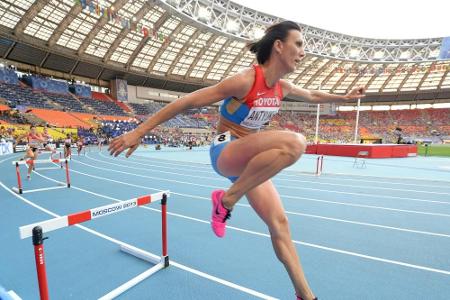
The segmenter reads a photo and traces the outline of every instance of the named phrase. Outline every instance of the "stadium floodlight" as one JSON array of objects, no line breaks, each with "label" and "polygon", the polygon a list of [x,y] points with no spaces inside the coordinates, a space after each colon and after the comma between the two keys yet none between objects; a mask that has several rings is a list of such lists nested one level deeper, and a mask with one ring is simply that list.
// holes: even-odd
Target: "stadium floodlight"
[{"label": "stadium floodlight", "polygon": [[258,27],[254,27],[252,30],[251,35],[252,33],[252,38],[256,39],[258,40],[264,36],[265,32],[266,31],[262,28]]},{"label": "stadium floodlight", "polygon": [[409,59],[411,56],[411,52],[408,50],[403,51],[400,55],[400,59]]},{"label": "stadium floodlight", "polygon": [[334,44],[331,48],[331,54],[335,55],[336,54],[339,52],[339,47],[335,45]]},{"label": "stadium floodlight", "polygon": [[377,51],[376,51],[373,58],[376,59],[383,59],[384,57],[384,53],[385,55],[384,51],[379,50]]},{"label": "stadium floodlight", "polygon": [[208,8],[201,6],[200,6],[198,10],[197,15],[198,19],[204,21],[208,23],[211,19],[211,12]]},{"label": "stadium floodlight", "polygon": [[350,55],[348,55],[352,58],[358,58],[360,53],[360,50],[355,48],[352,48],[350,51]]},{"label": "stadium floodlight", "polygon": [[438,57],[440,53],[440,49],[436,49],[431,51],[430,52],[428,58],[436,58]]},{"label": "stadium floodlight", "polygon": [[226,25],[227,32],[228,30],[231,33],[237,33],[239,30],[239,23],[238,25],[237,21],[229,19]]}]

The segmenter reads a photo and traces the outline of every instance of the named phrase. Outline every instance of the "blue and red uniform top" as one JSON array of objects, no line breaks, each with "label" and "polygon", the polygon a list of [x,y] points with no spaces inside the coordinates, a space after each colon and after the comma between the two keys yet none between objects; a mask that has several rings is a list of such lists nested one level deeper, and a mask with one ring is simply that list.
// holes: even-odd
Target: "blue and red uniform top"
[{"label": "blue and red uniform top", "polygon": [[220,108],[221,117],[232,123],[251,130],[258,130],[265,124],[270,121],[273,116],[278,113],[281,106],[281,101],[283,97],[282,87],[279,81],[272,87],[268,87],[265,80],[263,69],[258,65],[254,65],[255,75],[255,79],[252,87],[249,93],[241,100],[239,100],[234,97],[226,98]]}]

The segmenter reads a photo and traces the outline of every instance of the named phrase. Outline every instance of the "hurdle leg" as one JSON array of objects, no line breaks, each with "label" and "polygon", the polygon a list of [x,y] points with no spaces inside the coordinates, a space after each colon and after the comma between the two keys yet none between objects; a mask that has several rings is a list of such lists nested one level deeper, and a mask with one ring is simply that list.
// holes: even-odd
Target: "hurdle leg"
[{"label": "hurdle leg", "polygon": [[164,261],[164,266],[165,268],[169,266],[168,246],[167,245],[167,195],[163,194],[161,202],[161,207],[162,207],[161,211],[162,217],[162,254]]},{"label": "hurdle leg", "polygon": [[322,173],[323,169],[323,165],[324,155],[321,155],[321,160],[320,169],[320,173]]},{"label": "hurdle leg", "polygon": [[19,194],[22,194],[23,190],[22,191],[22,186],[20,172],[20,168],[18,162],[16,162],[16,170],[18,185],[18,189],[17,187]]},{"label": "hurdle leg", "polygon": [[48,285],[47,280],[45,263],[44,250],[43,242],[46,238],[43,237],[42,227],[38,226],[33,228],[33,235],[32,237],[34,248],[36,267],[38,279],[40,298],[42,300],[48,300],[49,298]]},{"label": "hurdle leg", "polygon": [[157,264],[131,280],[123,284],[117,288],[105,295],[99,298],[99,300],[103,300],[112,299],[118,296],[132,287],[136,285],[160,270],[169,267],[169,260],[167,242],[167,194],[163,194],[161,201],[162,231],[162,256],[163,257],[159,258],[149,253],[143,251],[134,247],[129,247],[121,244],[121,250],[134,256],[153,263]]},{"label": "hurdle leg", "polygon": [[125,283],[107,294],[99,298],[98,300],[108,300],[113,299],[117,297],[128,290],[149,277],[158,271],[164,268],[164,266],[160,264],[154,266],[146,271],[142,273],[133,279]]},{"label": "hurdle leg", "polygon": [[70,188],[70,179],[69,170],[68,161],[66,158],[65,163],[66,179],[67,187]]},{"label": "hurdle leg", "polygon": [[317,157],[316,170],[315,176],[316,174],[316,176],[320,176],[322,172],[323,166],[323,155],[321,155]]}]

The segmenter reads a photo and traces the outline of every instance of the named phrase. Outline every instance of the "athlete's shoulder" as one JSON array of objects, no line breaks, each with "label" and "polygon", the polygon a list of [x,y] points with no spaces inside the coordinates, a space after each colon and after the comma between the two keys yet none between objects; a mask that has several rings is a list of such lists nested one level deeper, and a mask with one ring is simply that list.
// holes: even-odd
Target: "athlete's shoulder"
[{"label": "athlete's shoulder", "polygon": [[249,93],[253,86],[255,79],[255,68],[246,68],[231,76],[224,80],[227,84],[231,86],[233,90],[232,96],[238,98],[236,99],[241,99],[245,97]]},{"label": "athlete's shoulder", "polygon": [[251,86],[255,78],[255,69],[253,68],[246,68],[231,76],[228,78],[233,79],[233,81],[241,82],[240,83],[241,86],[249,85]]}]

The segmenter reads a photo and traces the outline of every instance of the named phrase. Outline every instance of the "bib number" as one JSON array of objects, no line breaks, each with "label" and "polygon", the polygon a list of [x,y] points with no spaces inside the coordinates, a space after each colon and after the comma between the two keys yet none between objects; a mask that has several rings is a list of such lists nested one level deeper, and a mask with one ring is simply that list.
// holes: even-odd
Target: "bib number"
[{"label": "bib number", "polygon": [[230,142],[231,138],[230,132],[228,130],[227,132],[217,135],[214,140],[214,145],[216,146],[220,144]]}]

